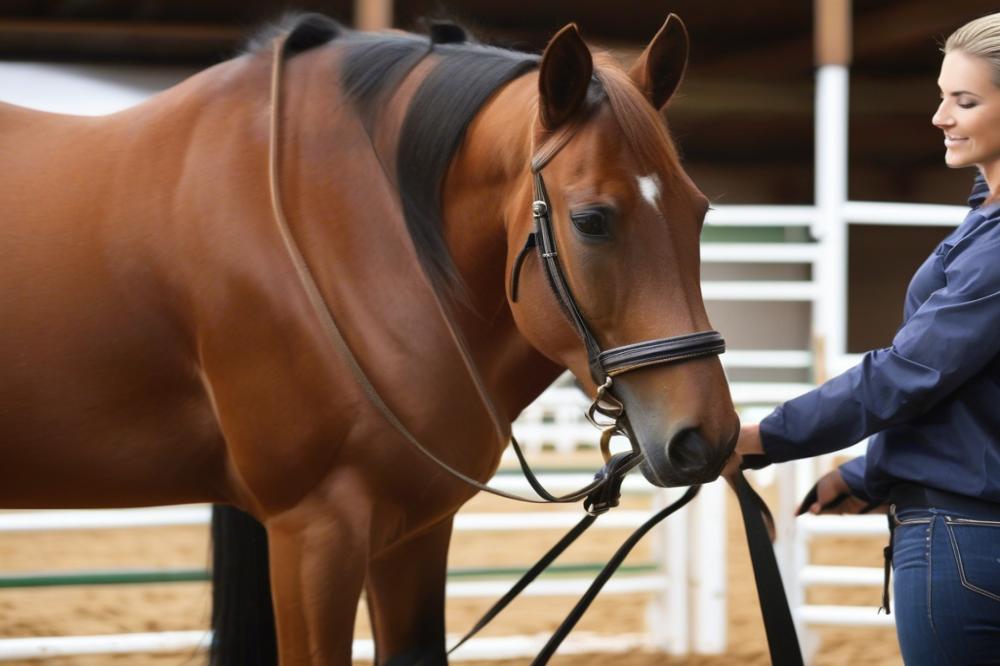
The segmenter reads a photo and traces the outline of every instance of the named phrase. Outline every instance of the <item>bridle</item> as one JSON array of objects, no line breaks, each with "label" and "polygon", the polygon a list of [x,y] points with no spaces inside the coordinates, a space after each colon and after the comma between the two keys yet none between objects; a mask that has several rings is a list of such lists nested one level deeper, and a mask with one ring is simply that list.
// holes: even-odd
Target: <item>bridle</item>
[{"label": "bridle", "polygon": [[[597,425],[615,428],[634,442],[634,438],[627,430],[627,421],[623,421],[625,406],[611,391],[614,378],[625,373],[654,365],[679,362],[702,357],[718,355],[725,351],[725,341],[717,331],[711,330],[649,340],[604,350],[590,328],[572,292],[560,263],[552,221],[552,209],[542,173],[543,168],[562,150],[579,128],[579,123],[574,123],[552,136],[534,155],[530,167],[533,178],[534,199],[532,205],[534,227],[514,262],[511,273],[511,301],[517,302],[520,271],[524,260],[533,246],[550,287],[561,308],[585,346],[591,377],[598,388],[596,396],[588,412],[588,418]],[[596,417],[598,413],[611,421],[600,424]]]}]

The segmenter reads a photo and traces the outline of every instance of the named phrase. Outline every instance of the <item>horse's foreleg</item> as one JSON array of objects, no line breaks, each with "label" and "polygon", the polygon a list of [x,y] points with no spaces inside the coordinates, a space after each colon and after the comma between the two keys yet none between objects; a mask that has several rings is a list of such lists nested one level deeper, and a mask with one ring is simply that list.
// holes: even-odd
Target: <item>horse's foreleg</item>
[{"label": "horse's foreleg", "polygon": [[376,660],[379,665],[436,666],[447,663],[445,648],[445,591],[447,556],[453,521],[449,518],[417,536],[409,539],[370,561],[366,596],[376,643]]},{"label": "horse's foreleg", "polygon": [[331,666],[351,664],[351,650],[357,606],[364,580],[369,548],[369,519],[354,504],[350,513],[321,501],[316,507],[300,508],[267,520],[271,580],[278,637],[279,662],[283,666]]}]

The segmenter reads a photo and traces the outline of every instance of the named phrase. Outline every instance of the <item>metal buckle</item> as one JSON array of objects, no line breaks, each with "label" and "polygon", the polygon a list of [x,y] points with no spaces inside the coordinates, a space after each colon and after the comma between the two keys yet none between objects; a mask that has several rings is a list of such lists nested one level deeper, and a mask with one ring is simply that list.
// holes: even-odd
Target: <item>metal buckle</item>
[{"label": "metal buckle", "polygon": [[608,459],[604,467],[595,474],[595,479],[605,479],[605,483],[596,489],[584,500],[584,508],[587,513],[593,516],[597,516],[619,505],[621,492],[621,485],[627,473],[634,465],[632,464],[636,457],[634,452],[618,453]]},{"label": "metal buckle", "polygon": [[[624,404],[608,392],[613,382],[613,378],[609,375],[604,383],[599,387],[592,403],[588,409],[586,416],[590,423],[601,429],[614,428],[624,412]],[[597,414],[605,418],[598,419]]]}]

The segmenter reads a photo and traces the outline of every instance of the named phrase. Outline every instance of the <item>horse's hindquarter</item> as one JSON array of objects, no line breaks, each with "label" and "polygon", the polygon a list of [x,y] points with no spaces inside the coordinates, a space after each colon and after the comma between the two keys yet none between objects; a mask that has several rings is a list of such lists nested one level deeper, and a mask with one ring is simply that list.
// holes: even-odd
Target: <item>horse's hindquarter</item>
[{"label": "horse's hindquarter", "polygon": [[199,382],[190,347],[160,267],[151,252],[157,246],[155,192],[146,198],[142,190],[156,185],[128,178],[129,132],[113,118],[80,118],[38,113],[4,105],[0,110],[0,210],[4,211],[0,227],[0,457],[0,506],[104,506],[206,500],[205,479],[219,473],[219,440],[209,404]]}]

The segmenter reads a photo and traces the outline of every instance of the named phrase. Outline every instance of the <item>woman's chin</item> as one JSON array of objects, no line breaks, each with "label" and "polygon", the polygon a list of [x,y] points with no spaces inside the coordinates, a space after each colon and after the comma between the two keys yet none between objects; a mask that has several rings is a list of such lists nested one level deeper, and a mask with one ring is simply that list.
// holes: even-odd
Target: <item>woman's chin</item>
[{"label": "woman's chin", "polygon": [[944,161],[947,167],[954,169],[964,168],[973,166],[974,162],[961,155],[954,154],[950,151],[946,152]]}]

